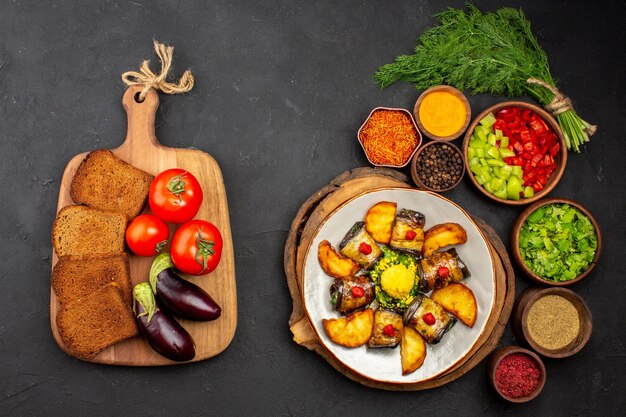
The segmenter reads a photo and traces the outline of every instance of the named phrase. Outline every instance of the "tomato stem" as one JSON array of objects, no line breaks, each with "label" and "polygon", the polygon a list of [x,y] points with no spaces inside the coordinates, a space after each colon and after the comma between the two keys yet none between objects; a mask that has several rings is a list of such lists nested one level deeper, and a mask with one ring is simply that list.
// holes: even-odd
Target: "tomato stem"
[{"label": "tomato stem", "polygon": [[167,246],[168,240],[169,239],[166,239],[160,242],[155,245],[155,250],[157,253],[161,251],[166,244]]},{"label": "tomato stem", "polygon": [[202,272],[207,269],[208,259],[209,256],[214,254],[214,246],[215,242],[210,240],[205,239],[202,234],[202,228],[198,228],[198,235],[196,239],[196,245],[198,250],[195,257],[197,263],[203,266]]},{"label": "tomato stem", "polygon": [[184,175],[188,172],[184,172],[171,178],[167,185],[167,189],[181,200],[183,198],[179,195],[185,192],[185,187],[186,183],[183,179]]}]

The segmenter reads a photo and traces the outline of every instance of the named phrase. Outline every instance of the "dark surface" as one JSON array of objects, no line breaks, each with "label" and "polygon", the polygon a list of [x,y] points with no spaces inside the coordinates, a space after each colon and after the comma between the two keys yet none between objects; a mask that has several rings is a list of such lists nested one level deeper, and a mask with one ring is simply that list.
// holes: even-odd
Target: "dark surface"
[{"label": "dark surface", "polygon": [[[79,7],[77,2],[62,1],[43,7],[31,2],[13,1],[0,4],[0,153],[2,161],[0,316],[0,415],[239,415],[296,416],[483,415],[614,416],[626,409],[626,324],[623,258],[626,245],[624,171],[626,7],[624,2],[524,2],[525,11],[550,59],[551,69],[584,118],[599,125],[599,132],[581,155],[571,154],[565,175],[552,195],[572,198],[582,203],[596,216],[604,232],[605,251],[597,270],[573,288],[586,299],[594,315],[594,332],[588,345],[576,356],[562,360],[545,360],[549,379],[541,396],[526,405],[511,405],[498,398],[488,385],[485,362],[456,382],[432,391],[413,393],[384,392],[362,387],[333,370],[321,357],[292,342],[287,322],[292,306],[282,268],[283,247],[292,218],[308,196],[344,170],[367,164],[354,134],[373,106],[383,105],[411,108],[419,93],[402,83],[381,92],[371,81],[372,71],[401,53],[409,53],[418,34],[433,21],[430,16],[444,7],[444,2],[278,2],[97,2]],[[212,154],[221,165],[229,197],[238,280],[239,326],[231,346],[219,356],[197,364],[164,368],[125,368],[88,364],[66,356],[56,345],[49,330],[50,235],[63,168],[73,155],[89,150],[119,146],[126,133],[120,73],[137,68],[143,58],[156,59],[151,49],[152,38],[175,45],[174,72],[176,76],[190,66],[196,77],[196,88],[186,96],[161,96],[156,133],[163,145],[200,148]],[[495,204],[480,195],[467,179],[447,196],[492,225],[506,243],[519,209]],[[502,98],[470,97],[474,114]],[[530,283],[526,278],[517,276],[518,294]],[[501,344],[515,343],[508,327]],[[492,10],[501,4],[478,2],[481,8]]]}]

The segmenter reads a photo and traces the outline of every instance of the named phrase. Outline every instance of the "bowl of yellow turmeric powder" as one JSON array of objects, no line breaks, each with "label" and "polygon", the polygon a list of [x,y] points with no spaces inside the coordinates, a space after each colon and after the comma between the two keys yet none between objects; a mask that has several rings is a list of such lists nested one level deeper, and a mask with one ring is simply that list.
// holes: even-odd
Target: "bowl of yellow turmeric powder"
[{"label": "bowl of yellow turmeric powder", "polygon": [[416,102],[414,109],[414,115],[418,128],[428,137],[434,140],[441,141],[451,141],[462,135],[469,125],[471,118],[471,109],[467,98],[458,90],[452,87],[445,85],[438,85],[425,90],[420,96]]}]

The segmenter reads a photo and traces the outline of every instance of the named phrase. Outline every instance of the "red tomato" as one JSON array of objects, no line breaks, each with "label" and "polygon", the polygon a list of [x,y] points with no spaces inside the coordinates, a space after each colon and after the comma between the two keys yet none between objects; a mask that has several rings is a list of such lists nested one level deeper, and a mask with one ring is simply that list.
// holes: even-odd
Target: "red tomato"
[{"label": "red tomato", "polygon": [[169,237],[169,228],[162,220],[151,214],[142,214],[133,219],[126,231],[126,242],[133,253],[139,256],[154,256],[167,244]]},{"label": "red tomato", "polygon": [[216,268],[220,261],[223,244],[222,236],[217,227],[208,221],[200,220],[192,220],[180,226],[172,238],[171,253],[172,260],[177,269],[184,273],[192,275],[202,275],[211,272]]},{"label": "red tomato", "polygon": [[183,223],[192,219],[197,214],[203,199],[203,194],[201,186],[195,177],[190,173],[182,169],[175,168],[167,170],[160,173],[151,183],[149,195],[149,202],[150,208],[155,215],[166,222],[177,223]]}]

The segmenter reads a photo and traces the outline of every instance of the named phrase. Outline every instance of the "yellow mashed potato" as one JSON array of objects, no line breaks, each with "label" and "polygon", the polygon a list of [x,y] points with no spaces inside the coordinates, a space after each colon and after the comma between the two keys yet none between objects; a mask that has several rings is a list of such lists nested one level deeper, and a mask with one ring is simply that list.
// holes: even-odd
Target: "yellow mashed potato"
[{"label": "yellow mashed potato", "polygon": [[402,299],[407,296],[408,296],[415,284],[415,272],[401,264],[395,264],[384,270],[381,276],[380,285],[385,292],[396,299]]}]

